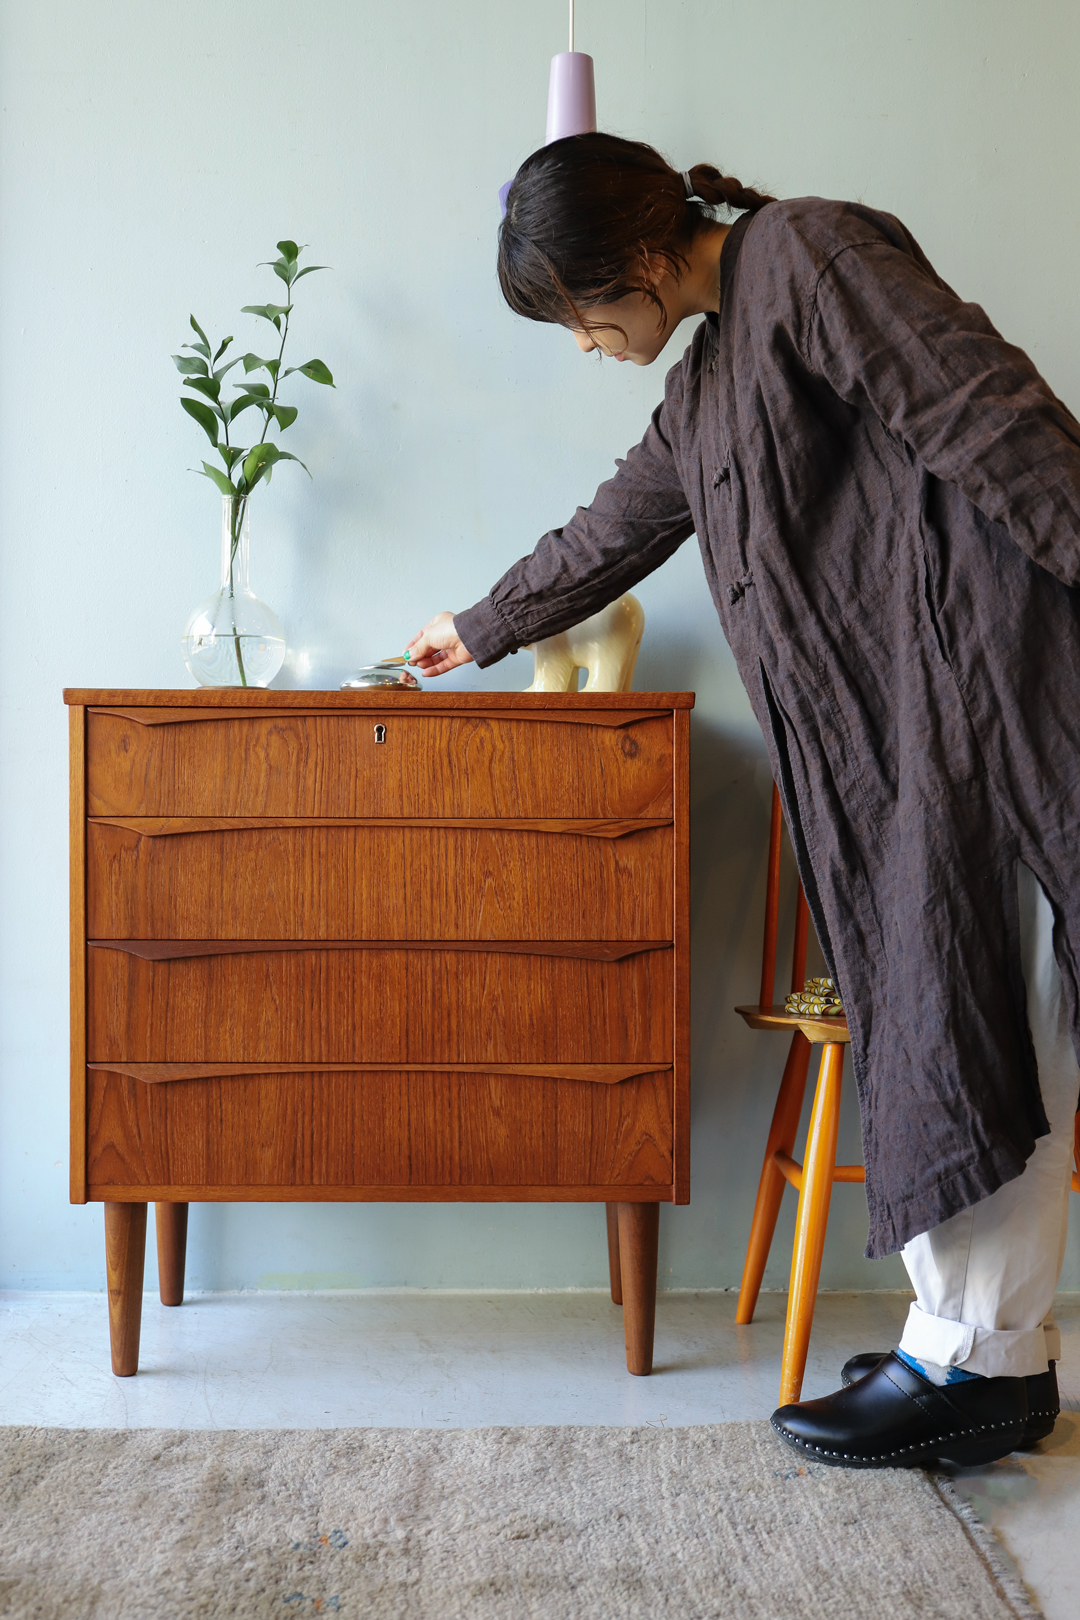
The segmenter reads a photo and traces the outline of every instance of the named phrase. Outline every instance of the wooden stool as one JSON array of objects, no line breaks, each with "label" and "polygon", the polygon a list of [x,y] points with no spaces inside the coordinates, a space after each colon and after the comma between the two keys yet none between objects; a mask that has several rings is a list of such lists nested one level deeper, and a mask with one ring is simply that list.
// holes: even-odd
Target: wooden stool
[{"label": "wooden stool", "polygon": [[[796,1187],[799,1197],[782,1362],[779,1405],[799,1400],[813,1319],[833,1182],[863,1182],[863,1166],[835,1164],[844,1051],[850,1038],[845,1017],[805,1017],[787,1013],[783,1005],[773,1005],[777,942],[782,817],[778,790],[773,790],[760,1003],[735,1009],[751,1028],[792,1032],[792,1038],[767,1141],[736,1314],[737,1324],[751,1323],[773,1238],[785,1183]],[[823,1047],[803,1165],[794,1160],[792,1153],[799,1124],[813,1043]],[[808,910],[801,884],[798,889],[791,983],[792,992],[801,990],[805,981]]]},{"label": "wooden stool", "polygon": [[[773,789],[760,1004],[735,1008],[751,1028],[794,1031],[771,1125],[759,1184],[735,1321],[742,1326],[752,1321],[786,1182],[797,1188],[799,1198],[782,1363],[779,1405],[799,1400],[812,1325],[833,1182],[864,1182],[865,1173],[862,1165],[837,1165],[835,1161],[844,1049],[850,1037],[844,1017],[801,1018],[773,1005],[777,940],[782,815],[778,791]],[[802,1109],[812,1043],[823,1048],[803,1165],[791,1157]],[[798,888],[791,986],[793,993],[804,985],[808,926],[808,911],[801,883]],[[1080,1194],[1080,1111],[1074,1126],[1074,1169],[1071,1189]]]}]

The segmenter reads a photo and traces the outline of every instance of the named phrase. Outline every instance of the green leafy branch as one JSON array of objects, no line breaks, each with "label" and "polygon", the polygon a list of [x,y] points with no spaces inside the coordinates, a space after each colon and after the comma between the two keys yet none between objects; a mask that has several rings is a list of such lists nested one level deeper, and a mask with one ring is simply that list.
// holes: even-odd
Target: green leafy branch
[{"label": "green leafy branch", "polygon": [[[292,426],[298,414],[297,407],[278,403],[278,388],[287,376],[299,373],[314,382],[334,387],[333,376],[323,361],[315,358],[302,365],[281,370],[293,306],[293,288],[301,278],[325,267],[312,265],[300,270],[298,262],[303,248],[288,239],[277,243],[279,258],[267,262],[288,290],[288,303],[244,306],[242,310],[270,322],[280,338],[277,355],[268,359],[250,352],[219,364],[234,339],[229,335],[212,351],[212,344],[193,314],[189,320],[198,340],[181,346],[191,353],[171,356],[187,387],[203,397],[181,396],[181,406],[203,429],[223,463],[224,471],[204,460],[200,474],[212,480],[224,496],[236,497],[242,505],[262,479],[269,483],[273,466],[282,461],[295,461],[307,471],[305,464],[268,437],[273,427],[282,433]],[[260,412],[264,421],[258,442],[251,446],[234,445],[229,432],[242,412],[252,408]],[[246,379],[261,370],[269,376],[270,384],[257,381],[229,384],[238,391],[232,399],[222,399],[222,385],[228,373],[242,362]]]},{"label": "green leafy branch", "polygon": [[[214,351],[205,331],[191,314],[190,323],[198,341],[180,346],[191,353],[171,356],[184,381],[183,386],[203,397],[181,396],[181,406],[203,429],[223,463],[224,470],[203,460],[201,470],[231,502],[228,592],[234,596],[234,566],[250,495],[261,480],[269,483],[273,467],[281,461],[295,461],[308,472],[306,465],[269,437],[272,426],[283,433],[296,422],[297,407],[278,403],[280,382],[297,372],[314,382],[333,387],[333,375],[322,360],[314,358],[301,366],[281,369],[293,306],[293,288],[300,279],[326,266],[308,266],[301,270],[298,263],[302,248],[289,239],[277,243],[279,258],[268,263],[287,290],[288,303],[244,306],[242,312],[252,314],[272,324],[280,339],[276,356],[267,359],[250,352],[219,364],[234,339],[227,335]],[[262,413],[262,434],[253,446],[234,445],[229,433],[239,416],[251,408]],[[228,385],[237,390],[233,399],[222,399],[222,385],[230,370],[243,363],[245,382]],[[247,684],[239,633],[233,638],[241,686]],[[262,370],[271,382],[245,380]]]}]

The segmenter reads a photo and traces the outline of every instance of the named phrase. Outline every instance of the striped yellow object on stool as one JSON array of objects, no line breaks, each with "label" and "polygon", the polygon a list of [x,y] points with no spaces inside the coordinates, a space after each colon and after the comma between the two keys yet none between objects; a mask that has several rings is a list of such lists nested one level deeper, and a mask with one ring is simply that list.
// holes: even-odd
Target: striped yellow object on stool
[{"label": "striped yellow object on stool", "polygon": [[843,1008],[841,998],[832,979],[825,977],[815,977],[806,980],[802,990],[788,995],[785,1002],[785,1011],[790,1014],[800,1014],[806,1016],[842,1016]]}]

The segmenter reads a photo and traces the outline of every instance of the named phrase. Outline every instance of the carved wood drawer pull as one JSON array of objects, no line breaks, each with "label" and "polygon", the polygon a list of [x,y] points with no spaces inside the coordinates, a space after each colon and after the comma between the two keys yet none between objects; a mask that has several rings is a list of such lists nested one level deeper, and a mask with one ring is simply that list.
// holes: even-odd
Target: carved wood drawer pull
[{"label": "carved wood drawer pull", "polygon": [[[324,709],[281,708],[223,709],[187,709],[183,708],[90,706],[88,713],[122,718],[143,726],[159,726],[228,721],[250,722],[298,718],[333,719],[369,721],[372,717],[361,709],[332,708]],[[494,721],[500,724],[526,722],[619,728],[668,716],[657,709],[633,710],[608,710],[510,709],[497,711],[467,710],[429,710],[426,714],[417,706],[406,707],[399,698],[400,713],[394,717],[425,720]]]},{"label": "carved wood drawer pull", "polygon": [[494,940],[472,941],[426,941],[404,940],[377,941],[305,940],[127,940],[94,939],[86,941],[89,948],[118,951],[152,962],[237,954],[338,951],[434,951],[537,955],[616,962],[637,954],[671,949],[672,941],[516,941]]},{"label": "carved wood drawer pull", "polygon": [[516,1076],[614,1085],[649,1074],[670,1073],[672,1065],[667,1063],[607,1064],[468,1064],[444,1062],[420,1063],[224,1063],[154,1063],[88,1062],[88,1070],[118,1074],[150,1084],[195,1080],[268,1076],[298,1073],[443,1073]]},{"label": "carved wood drawer pull", "polygon": [[379,818],[257,817],[104,817],[88,817],[90,826],[116,827],[147,838],[189,835],[214,832],[236,832],[296,828],[411,828],[463,830],[536,832],[606,839],[620,839],[642,831],[672,826],[672,818],[645,818],[616,820],[564,819],[383,817]]}]

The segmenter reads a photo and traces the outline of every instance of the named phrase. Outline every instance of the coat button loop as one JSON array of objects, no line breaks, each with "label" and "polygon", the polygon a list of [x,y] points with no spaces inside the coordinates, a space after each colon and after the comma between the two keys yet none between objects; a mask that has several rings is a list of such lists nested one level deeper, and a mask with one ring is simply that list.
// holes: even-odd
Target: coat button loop
[{"label": "coat button loop", "polygon": [[713,478],[713,487],[716,488],[730,479],[730,470],[728,466],[723,466],[715,471]]}]

